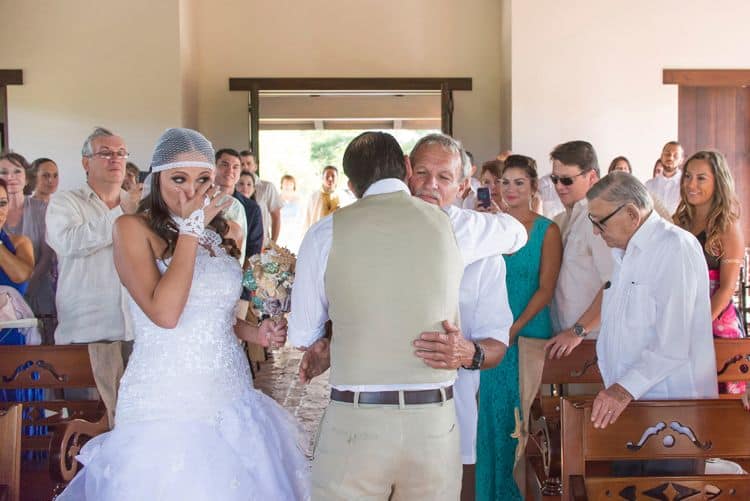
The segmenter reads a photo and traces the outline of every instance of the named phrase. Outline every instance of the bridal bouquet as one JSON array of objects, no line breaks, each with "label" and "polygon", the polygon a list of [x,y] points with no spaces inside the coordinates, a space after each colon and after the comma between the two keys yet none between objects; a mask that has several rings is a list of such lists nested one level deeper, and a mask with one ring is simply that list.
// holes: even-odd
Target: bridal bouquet
[{"label": "bridal bouquet", "polygon": [[243,278],[243,285],[253,313],[260,320],[268,318],[279,318],[290,311],[291,305],[291,291],[294,280],[294,273],[296,258],[289,250],[272,243],[270,248],[263,253],[254,255],[248,259]]}]

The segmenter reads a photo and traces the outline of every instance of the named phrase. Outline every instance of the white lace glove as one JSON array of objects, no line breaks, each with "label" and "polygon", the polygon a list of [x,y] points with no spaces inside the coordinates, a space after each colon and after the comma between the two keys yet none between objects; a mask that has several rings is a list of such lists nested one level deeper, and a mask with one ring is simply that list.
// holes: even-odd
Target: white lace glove
[{"label": "white lace glove", "polygon": [[178,216],[173,216],[173,218],[177,224],[179,233],[182,234],[196,237],[200,239],[203,235],[205,226],[205,216],[204,211],[202,208],[193,212],[186,218],[182,218]]}]

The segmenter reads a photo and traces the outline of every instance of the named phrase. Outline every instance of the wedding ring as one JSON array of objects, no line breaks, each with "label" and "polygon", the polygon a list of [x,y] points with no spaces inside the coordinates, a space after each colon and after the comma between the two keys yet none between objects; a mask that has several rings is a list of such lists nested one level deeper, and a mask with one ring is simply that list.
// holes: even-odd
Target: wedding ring
[{"label": "wedding ring", "polygon": [[611,410],[607,411],[607,414],[613,414],[613,412],[614,411]]}]

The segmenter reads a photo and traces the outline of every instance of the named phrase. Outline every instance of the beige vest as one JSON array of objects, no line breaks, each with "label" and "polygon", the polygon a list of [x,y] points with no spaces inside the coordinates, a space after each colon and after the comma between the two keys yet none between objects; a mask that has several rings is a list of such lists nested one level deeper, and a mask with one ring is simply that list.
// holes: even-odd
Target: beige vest
[{"label": "beige vest", "polygon": [[455,377],[455,371],[432,369],[414,354],[413,341],[424,331],[442,331],[442,319],[458,323],[458,296],[463,264],[449,219],[442,210],[404,192],[396,192],[367,197],[333,214],[333,238],[325,275],[325,285],[333,328],[331,348],[331,385],[346,385],[420,384],[442,382]]}]

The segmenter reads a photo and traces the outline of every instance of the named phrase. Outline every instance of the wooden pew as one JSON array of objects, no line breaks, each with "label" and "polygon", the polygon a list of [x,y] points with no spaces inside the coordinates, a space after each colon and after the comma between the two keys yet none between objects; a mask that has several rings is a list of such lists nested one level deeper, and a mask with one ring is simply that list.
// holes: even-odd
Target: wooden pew
[{"label": "wooden pew", "polygon": [[[546,360],[542,377],[542,389],[547,385],[555,385],[557,394],[552,397],[541,396],[532,408],[529,424],[529,444],[526,449],[529,462],[527,470],[527,488],[536,489],[548,496],[556,496],[561,492],[558,480],[560,469],[560,395],[564,394],[564,385],[573,384],[590,384],[603,387],[601,376],[597,363],[595,340],[584,340],[570,356],[557,360]],[[739,381],[750,381],[750,339],[714,339],[717,373],[718,382]],[[720,395],[722,399],[738,399],[741,395]]]},{"label": "wooden pew", "polygon": [[15,404],[4,410],[0,411],[0,501],[18,501],[20,497],[20,474],[21,452],[21,432],[22,410],[21,405]]},{"label": "wooden pew", "polygon": [[[75,474],[78,468],[75,456],[87,440],[109,429],[109,424],[104,404],[99,400],[69,400],[60,398],[22,403],[24,425],[43,426],[49,431],[42,436],[22,436],[21,447],[24,454],[21,471],[21,481],[24,498],[29,499],[45,496],[49,499],[65,485]],[[0,347],[0,389],[44,389],[49,394],[61,395],[63,390],[96,388],[87,345],[45,346],[4,346]],[[0,406],[10,406],[9,402],[0,402]]]},{"label": "wooden pew", "polygon": [[[750,381],[750,338],[743,339],[715,339],[714,344],[716,357],[717,377],[719,382],[746,381]],[[742,395],[721,395],[720,398],[733,399],[738,399]]]},{"label": "wooden pew", "polygon": [[535,492],[544,497],[555,498],[562,494],[561,478],[560,397],[564,390],[564,385],[575,384],[593,385],[597,389],[603,386],[601,375],[598,368],[596,355],[595,340],[584,340],[570,356],[553,360],[546,360],[541,380],[541,389],[553,385],[552,397],[542,395],[542,390],[532,406],[529,421],[529,439],[526,450],[527,463],[526,470],[526,485],[527,493]]},{"label": "wooden pew", "polygon": [[562,431],[562,452],[564,498],[578,501],[606,499],[730,499],[743,500],[750,499],[750,475],[720,475],[612,477],[608,471],[612,461],[721,458],[736,461],[746,469],[750,463],[750,448],[746,439],[750,434],[750,417],[738,402],[725,400],[642,401],[631,403],[615,423],[603,430],[594,428],[591,422],[592,401],[562,398],[562,418],[565,424]]}]

